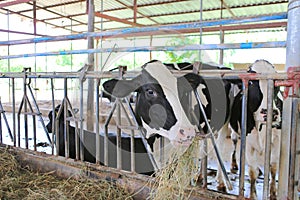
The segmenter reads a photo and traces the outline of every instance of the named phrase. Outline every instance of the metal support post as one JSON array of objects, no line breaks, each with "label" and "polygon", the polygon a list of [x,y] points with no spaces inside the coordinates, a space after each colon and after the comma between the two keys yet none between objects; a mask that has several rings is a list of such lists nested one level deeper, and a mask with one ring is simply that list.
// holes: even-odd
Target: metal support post
[{"label": "metal support post", "polygon": [[244,198],[244,194],[245,170],[245,159],[246,145],[246,141],[247,127],[246,129],[247,123],[247,112],[248,92],[248,80],[243,80],[243,95],[244,93],[242,100],[242,110],[241,129],[241,135],[240,154],[240,162],[239,181],[239,196],[240,198]]},{"label": "metal support post", "polygon": [[264,176],[263,195],[263,199],[268,199],[269,193],[269,182],[270,166],[271,148],[272,132],[273,106],[274,86],[274,81],[270,79],[268,80],[267,97],[267,116],[266,131],[265,146],[265,150],[264,169]]}]

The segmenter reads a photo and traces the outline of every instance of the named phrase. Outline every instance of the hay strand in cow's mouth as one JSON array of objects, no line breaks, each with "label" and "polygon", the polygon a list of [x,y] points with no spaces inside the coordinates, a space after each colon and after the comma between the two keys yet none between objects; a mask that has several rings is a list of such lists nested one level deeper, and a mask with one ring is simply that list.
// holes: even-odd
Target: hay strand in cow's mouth
[{"label": "hay strand in cow's mouth", "polygon": [[16,157],[17,155],[5,148],[0,148],[0,199],[23,199],[27,200],[36,199],[98,199],[133,199],[131,195],[122,188],[110,182],[102,180],[78,179],[73,179],[72,177],[65,179],[55,176],[54,176],[53,172],[45,173],[41,173],[33,172],[29,169],[20,166]]},{"label": "hay strand in cow's mouth", "polygon": [[190,186],[192,179],[197,182],[198,166],[197,164],[199,160],[198,154],[199,152],[199,140],[194,140],[190,146],[186,150],[182,155],[182,150],[178,149],[169,157],[168,164],[156,173],[154,184],[153,188],[150,195],[150,199],[158,200],[163,199],[188,199],[190,195],[189,193],[186,193],[186,188]]}]

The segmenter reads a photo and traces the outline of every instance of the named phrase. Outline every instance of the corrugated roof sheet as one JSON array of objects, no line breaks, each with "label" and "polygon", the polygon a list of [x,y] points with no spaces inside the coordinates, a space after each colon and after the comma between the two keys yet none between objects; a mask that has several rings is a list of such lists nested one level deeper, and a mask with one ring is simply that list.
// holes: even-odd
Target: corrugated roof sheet
[{"label": "corrugated roof sheet", "polygon": [[[160,25],[187,22],[194,22],[199,21],[200,0],[137,0],[137,23],[144,25]],[[203,20],[213,20],[223,18],[232,18],[249,17],[263,15],[270,15],[285,12],[287,11],[288,0],[223,0],[223,7],[221,10],[221,0],[203,0]],[[76,32],[86,32],[87,28],[88,18],[86,12],[86,0],[37,0],[37,17],[38,21],[42,21],[50,26],[60,27],[68,30],[72,30]],[[108,16],[104,19],[103,29],[112,29],[130,27],[134,17],[134,9],[133,0],[94,0],[95,11],[100,12]],[[9,11],[31,18],[33,17],[33,1],[0,8],[0,12],[5,13]],[[96,30],[99,30],[101,26],[99,23],[102,19],[96,16],[95,23]],[[70,19],[74,20],[71,27]],[[126,19],[129,23],[123,23]],[[103,10],[101,4],[103,1]]]}]

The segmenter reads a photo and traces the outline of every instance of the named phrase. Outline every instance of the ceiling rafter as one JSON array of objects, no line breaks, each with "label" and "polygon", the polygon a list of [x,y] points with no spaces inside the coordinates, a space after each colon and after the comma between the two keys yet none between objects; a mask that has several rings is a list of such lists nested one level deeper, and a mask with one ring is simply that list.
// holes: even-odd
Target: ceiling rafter
[{"label": "ceiling rafter", "polygon": [[[197,13],[200,11],[198,10],[190,10],[192,11],[176,12],[172,13],[168,13],[153,15],[147,17],[161,17],[174,15],[185,14]],[[253,7],[253,5],[249,5],[245,6],[238,6],[230,7],[230,9],[240,8],[244,8]],[[209,11],[216,11],[221,9],[219,8],[216,8],[212,9],[207,9],[203,10],[204,12]],[[55,18],[49,18],[44,20],[51,20],[59,18],[59,17]],[[268,3],[266,4],[260,4],[263,5],[271,5],[275,3]],[[278,3],[287,3],[287,1],[285,0],[280,2]],[[132,18],[124,18],[127,20],[134,19]],[[113,10],[109,10],[112,11],[121,10],[119,9],[115,9]],[[69,15],[71,16],[66,16],[67,18],[75,15]],[[76,15],[74,16],[80,16],[80,14]],[[105,12],[108,12],[108,10],[105,10]],[[82,15],[85,15],[85,13],[82,13]],[[153,5],[157,5],[155,4],[150,4]],[[259,6],[261,5],[257,5],[255,6]],[[127,8],[123,8],[121,9],[125,9]]]},{"label": "ceiling rafter", "polygon": [[[87,1],[85,0],[74,0],[76,1],[72,1],[64,3],[55,4],[47,6],[39,6],[39,9],[47,9],[56,7],[68,5],[73,4],[80,3],[84,3]],[[28,9],[26,10],[18,11],[21,13],[25,12],[29,12],[33,10],[32,9]]]},{"label": "ceiling rafter", "polygon": [[[129,6],[124,3],[123,2],[119,0],[114,0],[117,2],[121,4],[127,8],[133,10],[135,14],[135,15],[138,14],[137,13],[153,22],[156,24],[161,24],[155,20],[151,19],[151,17],[147,16],[139,11],[138,10],[139,5],[138,7],[137,3],[137,0],[134,0],[134,4],[133,6]],[[135,20],[136,18],[136,16],[134,18]]]},{"label": "ceiling rafter", "polygon": [[128,20],[115,17],[104,14],[99,12],[95,12],[95,16],[107,19],[109,20],[118,22],[130,25],[136,27],[140,27],[144,25],[137,23],[129,21]]},{"label": "ceiling rafter", "polygon": [[236,18],[235,14],[233,12],[230,7],[229,7],[225,1],[226,0],[220,0],[221,2],[222,8],[224,6],[231,15],[232,17]]},{"label": "ceiling rafter", "polygon": [[7,2],[1,3],[0,4],[0,8],[1,8],[14,5],[24,3],[26,3],[32,0],[16,0],[14,1]]}]

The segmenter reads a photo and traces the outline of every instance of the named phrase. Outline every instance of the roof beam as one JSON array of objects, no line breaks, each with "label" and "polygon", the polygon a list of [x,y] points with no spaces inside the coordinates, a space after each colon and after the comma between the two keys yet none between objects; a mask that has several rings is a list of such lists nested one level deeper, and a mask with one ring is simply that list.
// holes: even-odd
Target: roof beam
[{"label": "roof beam", "polygon": [[1,8],[14,5],[24,3],[26,3],[32,0],[16,0],[14,1],[2,3],[0,4],[0,8]]},{"label": "roof beam", "polygon": [[141,24],[135,23],[127,20],[111,16],[98,12],[95,12],[95,16],[107,19],[109,20],[118,22],[130,25],[136,27],[144,26]]},{"label": "roof beam", "polygon": [[134,22],[135,24],[137,20],[137,11],[138,13],[137,8],[137,0],[134,0],[133,5],[134,9],[133,10],[134,14],[133,12]]},{"label": "roof beam", "polygon": [[147,16],[140,12],[139,12],[137,8],[138,8],[137,1],[138,0],[134,0],[133,6],[129,6],[119,0],[114,0],[117,2],[121,4],[127,8],[128,9],[130,9],[134,11],[135,17],[133,18],[136,18],[136,15],[137,13],[142,16],[148,19],[156,24],[159,24],[159,22],[156,22],[158,21],[152,19],[151,17]]},{"label": "roof beam", "polygon": [[[226,31],[246,30],[257,29],[276,28],[285,27],[287,26],[287,22],[272,22],[270,23],[266,23],[250,24],[230,25],[223,26],[220,28],[219,26],[215,27],[203,27],[203,32],[216,32],[221,30]],[[167,32],[161,31],[155,31],[151,32],[144,32],[125,34],[121,34],[115,37],[125,38],[126,37],[138,37],[154,35],[170,35],[170,32],[166,31]],[[192,29],[188,29],[178,30],[176,32],[176,34],[178,34],[199,33],[199,29],[197,27],[196,29],[190,28]],[[104,36],[103,38],[105,39],[110,37]]]},{"label": "roof beam", "polygon": [[232,16],[232,17],[236,18],[236,16],[231,9],[227,4],[225,1],[226,0],[220,0],[223,7],[224,6],[227,10]]}]

